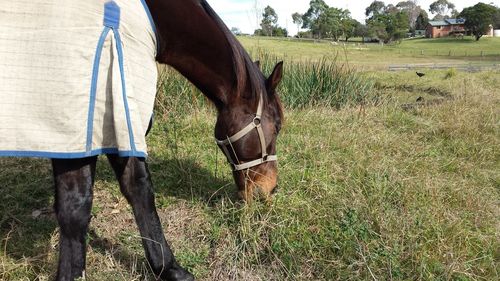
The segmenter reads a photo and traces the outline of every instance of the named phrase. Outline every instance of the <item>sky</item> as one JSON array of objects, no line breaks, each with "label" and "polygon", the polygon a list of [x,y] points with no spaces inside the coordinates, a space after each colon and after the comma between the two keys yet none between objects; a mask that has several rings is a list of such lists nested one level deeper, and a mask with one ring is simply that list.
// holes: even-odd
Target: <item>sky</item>
[{"label": "sky", "polygon": [[[308,9],[310,0],[212,0],[207,0],[209,3],[224,21],[229,28],[235,27],[239,28],[242,32],[253,34],[254,30],[257,29],[260,23],[257,19],[256,14],[256,10],[261,11],[268,5],[275,9],[279,20],[278,24],[289,31],[290,35],[294,35],[297,31],[297,27],[293,22],[291,16],[294,12],[305,13]],[[365,22],[365,10],[374,0],[324,0],[329,6],[346,9],[350,11],[353,18],[361,22]],[[458,11],[462,11],[464,7],[472,6],[479,2],[492,3],[500,7],[500,0],[485,0],[481,1],[471,0],[451,0],[455,5]],[[428,11],[430,4],[436,0],[417,0],[418,4],[423,8]],[[388,4],[393,4],[395,5],[404,0],[381,0]],[[255,1],[257,1],[257,10],[255,7]]]}]

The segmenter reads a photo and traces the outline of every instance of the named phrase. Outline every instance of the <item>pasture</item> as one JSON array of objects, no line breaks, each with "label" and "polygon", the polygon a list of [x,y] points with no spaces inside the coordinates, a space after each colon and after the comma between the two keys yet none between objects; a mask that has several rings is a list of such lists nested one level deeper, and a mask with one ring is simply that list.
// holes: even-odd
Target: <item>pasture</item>
[{"label": "pasture", "polygon": [[335,43],[324,41],[319,42],[309,41],[299,41],[292,39],[280,39],[261,37],[239,37],[240,41],[250,50],[257,52],[262,50],[290,60],[314,61],[322,59],[326,56],[330,58],[338,57],[342,61],[363,69],[387,69],[389,65],[396,64],[492,64],[500,64],[500,38],[490,38],[484,37],[479,41],[475,41],[471,36],[463,39],[446,38],[438,39],[418,39],[406,40],[399,44],[390,45],[368,44],[362,44],[358,40],[354,42],[341,42]]},{"label": "pasture", "polygon": [[[286,109],[286,120],[278,141],[279,173],[279,190],[269,203],[259,201],[247,206],[238,201],[230,170],[213,140],[215,111],[196,90],[171,70],[164,70],[157,105],[157,121],[148,140],[150,152],[149,164],[155,186],[157,207],[168,239],[180,262],[202,280],[497,280],[500,276],[500,71],[469,73],[450,70],[430,70],[420,79],[412,72],[389,72],[381,70],[389,64],[422,61],[496,61],[500,56],[473,57],[409,56],[404,53],[414,48],[456,48],[455,42],[404,42],[400,45],[366,50],[346,50],[334,61],[339,46],[258,39],[240,38],[245,46],[261,58],[267,73],[271,64],[283,56],[286,64],[282,93]],[[0,158],[0,280],[51,280],[56,268],[58,231],[52,210],[53,186],[49,160]],[[89,240],[87,280],[155,280],[149,272],[131,210],[122,196],[104,156],[99,161]],[[500,41],[486,38],[477,43],[464,41],[457,51],[477,51],[477,46],[493,52]],[[342,65],[346,61],[360,68],[354,70]]]}]

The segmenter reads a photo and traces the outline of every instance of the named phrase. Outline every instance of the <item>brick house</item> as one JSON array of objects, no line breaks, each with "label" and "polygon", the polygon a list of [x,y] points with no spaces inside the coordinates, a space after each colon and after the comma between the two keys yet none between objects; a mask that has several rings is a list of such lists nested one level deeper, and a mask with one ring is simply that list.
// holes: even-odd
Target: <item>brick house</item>
[{"label": "brick house", "polygon": [[465,19],[443,19],[445,20],[433,21],[429,21],[426,31],[426,38],[436,38],[447,37],[451,35],[464,35],[466,32],[465,25]]}]

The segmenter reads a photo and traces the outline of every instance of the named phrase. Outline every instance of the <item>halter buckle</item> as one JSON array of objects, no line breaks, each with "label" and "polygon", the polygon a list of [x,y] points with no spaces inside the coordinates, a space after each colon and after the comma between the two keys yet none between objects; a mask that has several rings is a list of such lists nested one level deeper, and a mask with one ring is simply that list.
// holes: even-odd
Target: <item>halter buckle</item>
[{"label": "halter buckle", "polygon": [[257,117],[254,117],[253,121],[252,121],[255,126],[256,127],[260,127],[261,125],[261,117],[259,116],[255,116]]}]

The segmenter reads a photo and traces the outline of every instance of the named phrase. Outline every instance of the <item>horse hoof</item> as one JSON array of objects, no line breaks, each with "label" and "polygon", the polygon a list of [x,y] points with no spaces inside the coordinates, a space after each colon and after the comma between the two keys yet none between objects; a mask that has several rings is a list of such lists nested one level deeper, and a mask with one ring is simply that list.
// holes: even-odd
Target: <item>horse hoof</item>
[{"label": "horse hoof", "polygon": [[164,280],[171,281],[195,281],[195,279],[193,275],[183,268],[179,266],[174,268],[169,269],[166,275]]}]

